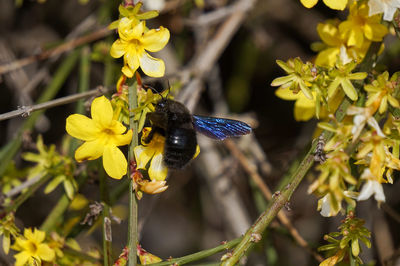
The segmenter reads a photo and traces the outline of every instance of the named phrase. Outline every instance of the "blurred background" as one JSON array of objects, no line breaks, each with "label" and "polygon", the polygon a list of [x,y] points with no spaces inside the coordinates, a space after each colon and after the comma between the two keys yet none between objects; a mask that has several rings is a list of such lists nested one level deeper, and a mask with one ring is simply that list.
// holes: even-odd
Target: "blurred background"
[{"label": "blurred background", "polygon": [[[293,117],[293,102],[284,101],[276,97],[270,84],[273,79],[284,74],[274,61],[297,57],[304,61],[313,59],[314,53],[310,48],[311,43],[320,40],[315,30],[318,23],[330,18],[345,16],[320,5],[311,10],[305,9],[298,0],[230,1],[226,0],[143,0],[145,9],[160,9],[160,16],[148,22],[149,27],[166,26],[172,34],[167,48],[155,55],[164,60],[166,65],[166,76],[160,80],[145,79],[145,83],[158,88],[167,88],[170,83],[177,98],[189,106],[194,113],[236,118],[249,123],[254,127],[254,134],[226,143],[212,141],[199,136],[200,154],[185,170],[171,172],[168,179],[169,189],[157,197],[145,195],[139,203],[140,242],[145,249],[161,258],[178,257],[219,245],[222,241],[234,239],[246,231],[265,208],[267,202],[249,173],[240,164],[255,166],[256,171],[271,191],[275,191],[291,165],[300,159],[309,146],[317,121],[296,122]],[[90,56],[89,88],[94,89],[100,85],[114,89],[123,62],[109,57],[109,48],[118,35],[110,30],[105,33],[101,29],[117,18],[120,1],[110,0],[0,0],[0,65],[28,57],[32,60],[24,67],[0,73],[0,113],[8,112],[34,103],[72,52],[80,53],[79,57]],[[391,254],[399,253],[399,194],[399,181],[392,186],[384,188],[387,199],[386,206],[378,210],[375,202],[371,200],[360,204],[356,215],[366,220],[367,228],[380,237],[373,239],[373,248],[363,248],[363,262],[375,261],[377,266]],[[344,217],[324,218],[317,211],[317,198],[306,193],[314,173],[313,169],[297,190],[284,212],[293,225],[313,250],[325,243],[323,235],[335,231]],[[267,230],[260,243],[243,264],[252,265],[319,265],[314,256],[295,241],[285,226],[276,219]],[[21,152],[34,151],[37,134],[42,134],[46,145],[54,144],[61,150],[67,116],[75,112],[75,103],[49,109],[37,120],[33,129],[23,134],[21,148],[15,158],[16,166],[21,169],[30,165],[20,157]],[[20,207],[16,215],[19,228],[40,226],[64,191],[61,186],[47,196],[41,190]],[[113,214],[123,219],[121,224],[113,223],[113,254],[116,259],[126,243],[128,193],[122,193],[114,203]],[[60,82],[60,87],[54,99],[77,93],[80,80],[79,62]],[[98,227],[89,234],[85,227],[72,234],[85,248],[101,249],[101,232]],[[26,118],[19,117],[0,122],[0,144],[5,147]],[[79,192],[90,202],[99,201],[98,177],[94,173]],[[394,72],[400,63],[396,51],[400,47],[397,40],[388,38],[393,50],[384,58],[387,66]],[[42,57],[44,51],[66,43],[72,46],[66,51]],[[85,213],[87,209],[67,212],[66,223],[77,213]],[[195,265],[219,261],[220,254]],[[121,182],[109,179],[110,189],[121,186]],[[1,261],[11,263],[12,258],[1,253]],[[246,158],[240,162],[240,156],[234,156],[237,149]],[[77,43],[84,36],[89,35],[93,38]],[[85,106],[91,106],[89,98]]]}]

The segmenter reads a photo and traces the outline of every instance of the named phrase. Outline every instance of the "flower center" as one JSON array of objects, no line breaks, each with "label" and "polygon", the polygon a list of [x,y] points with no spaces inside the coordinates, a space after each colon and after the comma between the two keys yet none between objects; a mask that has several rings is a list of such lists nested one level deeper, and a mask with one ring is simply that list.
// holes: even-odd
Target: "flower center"
[{"label": "flower center", "polygon": [[139,47],[141,44],[139,40],[137,39],[132,39],[131,41],[130,39],[130,44],[135,47]]},{"label": "flower center", "polygon": [[103,131],[102,132],[107,135],[114,135],[114,132],[110,129],[103,129]]},{"label": "flower center", "polygon": [[36,243],[35,243],[31,241],[29,241],[26,246],[26,248],[28,251],[29,252],[32,254],[36,254],[37,248],[37,247]]}]

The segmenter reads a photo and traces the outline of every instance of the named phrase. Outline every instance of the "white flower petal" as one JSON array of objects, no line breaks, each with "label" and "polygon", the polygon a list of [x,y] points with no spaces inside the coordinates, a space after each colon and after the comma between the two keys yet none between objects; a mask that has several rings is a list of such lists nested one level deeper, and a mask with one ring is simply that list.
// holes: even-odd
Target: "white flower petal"
[{"label": "white flower petal", "polygon": [[381,130],[378,123],[377,122],[374,117],[369,117],[367,121],[370,126],[374,128],[377,132],[378,135],[382,137],[386,137],[384,133]]},{"label": "white flower petal", "polygon": [[366,200],[370,198],[373,195],[374,191],[372,182],[369,179],[363,186],[358,197],[357,198],[358,201]]},{"label": "white flower petal", "polygon": [[379,202],[385,202],[385,197],[383,189],[382,184],[377,181],[373,180],[367,180],[362,189],[359,196],[358,196],[357,200],[360,201],[369,199],[373,194],[375,199],[375,200]]},{"label": "white flower petal", "polygon": [[321,209],[320,214],[325,217],[330,217],[331,210],[330,201],[328,197],[329,197],[329,194],[326,194],[321,200]]},{"label": "white flower petal", "polygon": [[353,133],[353,138],[354,140],[357,139],[364,127],[367,119],[364,115],[355,115],[353,119],[354,126],[353,127],[351,131],[352,135]]}]

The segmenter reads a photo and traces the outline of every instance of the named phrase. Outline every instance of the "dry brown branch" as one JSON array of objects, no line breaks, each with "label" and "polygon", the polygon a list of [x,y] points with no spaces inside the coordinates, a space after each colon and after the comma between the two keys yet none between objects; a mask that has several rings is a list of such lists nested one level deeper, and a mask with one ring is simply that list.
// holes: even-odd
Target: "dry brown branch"
[{"label": "dry brown branch", "polygon": [[0,65],[0,75],[25,66],[33,63],[39,60],[43,60],[49,58],[53,56],[58,55],[71,50],[80,45],[94,41],[103,38],[113,32],[106,27],[98,30],[85,36],[74,39],[63,44],[53,49],[48,50],[36,55],[31,56],[14,61],[6,64]]}]

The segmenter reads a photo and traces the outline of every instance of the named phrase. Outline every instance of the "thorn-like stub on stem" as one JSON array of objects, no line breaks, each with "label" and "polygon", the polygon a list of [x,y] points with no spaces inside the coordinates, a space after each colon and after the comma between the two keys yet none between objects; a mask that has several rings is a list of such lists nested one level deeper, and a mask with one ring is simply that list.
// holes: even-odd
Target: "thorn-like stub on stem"
[{"label": "thorn-like stub on stem", "polygon": [[228,259],[232,257],[233,255],[234,254],[230,251],[228,252],[221,257],[221,261],[227,260]]},{"label": "thorn-like stub on stem", "polygon": [[261,234],[257,233],[252,233],[251,236],[251,240],[250,238],[251,242],[253,242],[258,243],[262,238]]},{"label": "thorn-like stub on stem", "polygon": [[106,217],[104,217],[104,231],[105,239],[106,241],[111,242],[112,241],[112,237],[111,222],[110,218]]},{"label": "thorn-like stub on stem", "polygon": [[32,106],[18,106],[18,110],[19,110],[24,112],[20,115],[25,118],[26,117],[30,116],[30,115],[33,110]]},{"label": "thorn-like stub on stem", "polygon": [[280,194],[281,196],[281,192],[279,191],[277,191],[273,193],[272,197],[274,200],[274,198],[279,196]]}]

